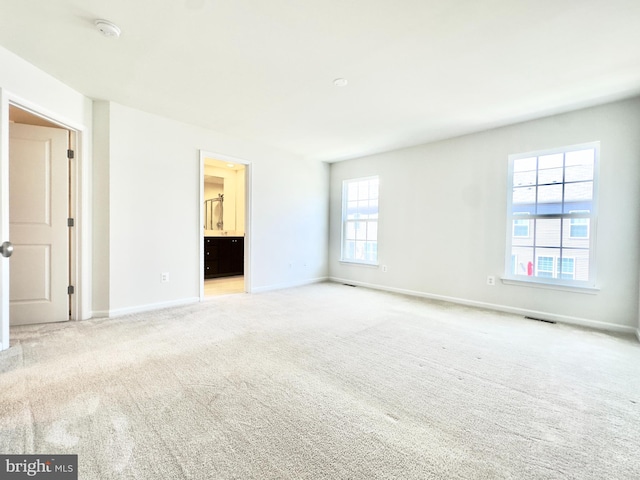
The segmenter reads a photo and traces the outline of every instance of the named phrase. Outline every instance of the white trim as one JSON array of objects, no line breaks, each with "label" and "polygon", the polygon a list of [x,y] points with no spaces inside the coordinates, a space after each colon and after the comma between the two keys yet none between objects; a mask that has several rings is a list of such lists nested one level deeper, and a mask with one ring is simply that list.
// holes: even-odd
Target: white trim
[{"label": "white trim", "polygon": [[590,294],[594,295],[599,293],[600,289],[596,287],[569,285],[550,283],[531,280],[517,280],[510,278],[500,278],[502,283],[508,285],[548,289],[565,291],[577,293]]},{"label": "white trim", "polygon": [[113,318],[131,314],[147,312],[169,308],[194,304],[200,302],[200,297],[191,297],[189,298],[156,303],[152,304],[140,305],[132,307],[127,307],[105,311],[94,311],[93,314],[94,318],[103,317]]},{"label": "white trim", "polygon": [[607,331],[621,333],[631,333],[638,332],[632,327],[618,325],[576,317],[557,314],[502,305],[434,294],[367,283],[333,277],[329,277],[330,281],[338,283],[345,283],[378,290],[436,300],[473,307],[538,318],[554,321],[561,323]]},{"label": "white trim", "polygon": [[350,260],[339,260],[339,263],[345,265],[364,267],[377,268],[381,265],[377,262],[375,263],[361,262]]},{"label": "white trim", "polygon": [[290,282],[279,284],[263,286],[264,287],[254,287],[251,293],[261,293],[270,291],[281,290],[289,288],[293,288],[312,284],[319,283],[331,280],[331,277],[320,277],[294,282]]},{"label": "white trim", "polygon": [[637,330],[636,328],[635,335],[636,333],[636,338],[637,338],[639,342],[640,340],[640,328],[638,328]]},{"label": "white trim", "polygon": [[197,229],[199,241],[199,276],[198,280],[199,284],[199,297],[200,301],[204,301],[206,297],[204,293],[204,243],[203,239],[204,223],[203,224],[204,212],[203,208],[204,200],[204,177],[205,167],[204,162],[206,158],[214,159],[237,164],[241,164],[245,166],[245,214],[244,237],[244,292],[249,293],[253,292],[252,285],[252,268],[253,261],[251,244],[252,234],[252,163],[247,160],[215,152],[207,151],[201,149],[199,152],[199,214],[197,224]]}]

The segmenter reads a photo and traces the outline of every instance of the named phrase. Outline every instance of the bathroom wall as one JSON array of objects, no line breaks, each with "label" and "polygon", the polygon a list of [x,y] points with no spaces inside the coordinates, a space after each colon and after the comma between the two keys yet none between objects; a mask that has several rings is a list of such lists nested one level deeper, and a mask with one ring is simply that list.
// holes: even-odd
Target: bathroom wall
[{"label": "bathroom wall", "polygon": [[[222,235],[232,235],[243,236],[245,229],[244,216],[245,218],[245,171],[244,167],[237,169],[239,167],[231,168],[227,167],[225,162],[221,162],[209,159],[205,159],[205,183],[204,196],[205,200],[215,198],[217,198],[219,192],[224,194],[223,208],[223,228],[221,231],[216,229],[214,224],[214,229],[205,230],[205,235],[209,236]],[[213,184],[207,181],[207,177],[215,177],[223,179],[223,185],[221,190],[220,185]],[[217,203],[214,212],[217,214],[219,206]]]}]

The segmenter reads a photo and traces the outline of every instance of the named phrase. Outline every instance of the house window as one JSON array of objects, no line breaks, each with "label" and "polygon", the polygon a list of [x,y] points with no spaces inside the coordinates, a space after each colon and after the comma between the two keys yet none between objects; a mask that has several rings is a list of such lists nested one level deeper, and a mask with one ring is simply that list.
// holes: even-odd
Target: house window
[{"label": "house window", "polygon": [[540,256],[537,262],[537,268],[536,272],[538,277],[542,277],[553,278],[554,257]]},{"label": "house window", "polygon": [[574,279],[575,265],[575,259],[565,257],[561,259],[559,257],[557,260],[557,272],[558,278],[565,279]]},{"label": "house window", "polygon": [[513,219],[513,237],[529,237],[529,219]]},{"label": "house window", "polygon": [[[513,155],[509,157],[507,231],[507,248],[504,274],[507,279],[552,284],[591,287],[595,287],[595,259],[594,236],[590,230],[595,227],[597,168],[599,157],[599,142],[582,145],[560,148],[541,152]],[[514,257],[518,260],[513,266]]]},{"label": "house window", "polygon": [[341,261],[366,264],[377,264],[378,236],[378,203],[379,177],[373,177],[345,180],[343,184],[342,209],[342,240]]},{"label": "house window", "polygon": [[[588,218],[572,218],[570,225],[570,238],[588,238],[589,234],[589,222]],[[587,214],[590,212],[580,211],[574,211],[570,213],[582,213]]]}]

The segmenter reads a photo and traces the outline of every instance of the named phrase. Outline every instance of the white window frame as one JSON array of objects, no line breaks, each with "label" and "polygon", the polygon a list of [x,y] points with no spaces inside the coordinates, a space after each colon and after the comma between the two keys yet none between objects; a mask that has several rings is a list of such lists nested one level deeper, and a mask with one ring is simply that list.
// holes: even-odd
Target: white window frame
[{"label": "white window frame", "polygon": [[[379,203],[376,213],[376,218],[356,219],[347,219],[347,208],[349,200],[348,195],[348,189],[350,184],[364,181],[368,182],[374,180],[378,181],[378,190],[380,182],[379,176],[369,176],[359,178],[347,179],[343,181],[342,198],[342,220],[341,243],[341,256],[340,261],[344,263],[349,263],[365,265],[378,266],[378,234],[374,240],[368,238],[369,224],[375,224],[377,233],[379,222]],[[367,225],[367,233],[365,239],[365,249],[375,242],[375,254],[373,259],[360,259],[349,256],[346,248],[347,240],[347,228],[350,223],[360,223],[364,221]],[[375,199],[379,201],[379,193]],[[368,201],[374,198],[367,198]]]},{"label": "white window frame", "polygon": [[[505,272],[503,280],[507,283],[527,284],[561,288],[565,287],[596,290],[596,234],[600,154],[600,141],[588,143],[511,155],[509,156],[507,186],[507,234],[505,256]],[[567,213],[541,214],[527,215],[531,219],[560,218],[563,225],[565,219],[582,218],[589,218],[588,237],[570,237],[570,231],[566,236],[573,239],[582,238],[588,242],[589,258],[589,280],[575,280],[575,257],[574,261],[574,279],[548,278],[535,276],[516,275],[512,268],[513,240],[521,237],[514,237],[513,230],[514,220],[523,218],[522,214],[513,213],[514,165],[515,160],[564,153],[594,148],[593,192],[592,193],[591,208],[589,212],[575,210]],[[534,236],[534,269],[537,275],[537,263],[535,251],[535,225],[534,231],[529,233]],[[561,257],[557,255],[554,260],[554,272]],[[567,254],[567,258],[574,256]],[[563,187],[568,184],[563,182]],[[566,247],[562,246],[561,252]]]}]

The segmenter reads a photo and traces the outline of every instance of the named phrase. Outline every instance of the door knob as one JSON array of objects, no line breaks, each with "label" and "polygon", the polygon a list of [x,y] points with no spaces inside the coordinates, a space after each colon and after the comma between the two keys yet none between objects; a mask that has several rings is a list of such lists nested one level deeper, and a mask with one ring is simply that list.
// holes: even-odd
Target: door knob
[{"label": "door knob", "polygon": [[14,248],[11,242],[7,241],[6,241],[0,245],[0,254],[4,257],[9,257],[12,255]]}]

